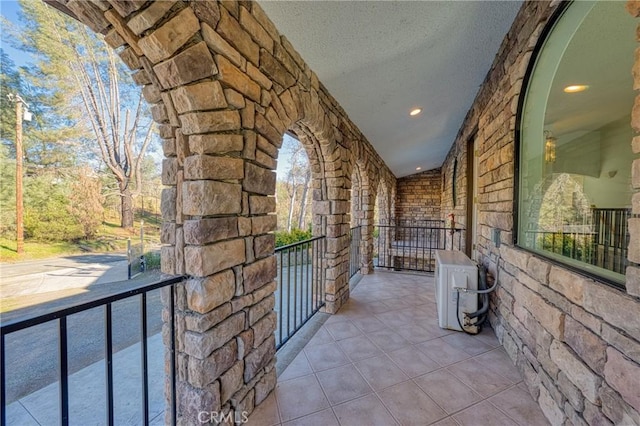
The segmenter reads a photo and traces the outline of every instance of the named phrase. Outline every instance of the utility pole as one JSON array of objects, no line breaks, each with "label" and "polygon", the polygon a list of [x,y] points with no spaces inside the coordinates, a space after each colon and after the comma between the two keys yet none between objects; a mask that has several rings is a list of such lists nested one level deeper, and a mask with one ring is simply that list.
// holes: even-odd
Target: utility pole
[{"label": "utility pole", "polygon": [[[23,124],[23,119],[31,121],[31,114],[28,110],[28,106],[20,96],[16,94],[8,94],[10,100],[15,102],[16,110],[16,199],[16,214],[17,254],[22,254],[24,251],[24,232],[23,217],[24,213],[23,208],[23,146],[22,142]],[[23,103],[26,108],[23,110]]]},{"label": "utility pole", "polygon": [[24,238],[23,215],[23,157],[22,134],[22,124],[23,116],[22,99],[18,96],[16,96],[16,172],[16,221],[17,243],[17,254],[21,255],[24,251]]}]

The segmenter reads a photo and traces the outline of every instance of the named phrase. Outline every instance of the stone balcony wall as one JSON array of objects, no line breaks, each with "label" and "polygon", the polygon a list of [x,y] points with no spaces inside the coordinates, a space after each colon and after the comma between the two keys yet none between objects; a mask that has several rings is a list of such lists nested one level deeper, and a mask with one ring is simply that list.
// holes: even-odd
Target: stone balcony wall
[{"label": "stone balcony wall", "polygon": [[[275,171],[284,132],[293,131],[306,148],[312,171],[314,235],[326,235],[325,270],[326,311],[333,314],[348,297],[350,204],[351,175],[356,160],[367,165],[367,181],[395,187],[395,177],[285,37],[281,36],[257,3],[232,1],[60,0],[49,1],[53,6],[79,20],[101,34],[131,70],[134,81],[139,84],[159,129],[164,155],[162,182],[167,187],[162,194],[162,272],[188,276],[176,293],[178,424],[198,424],[202,413],[249,414],[275,387],[275,326],[274,299],[276,268],[274,253],[275,207]],[[168,343],[170,329],[166,327],[164,333]]]},{"label": "stone balcony wall", "polygon": [[[479,260],[495,274],[498,251],[490,241],[491,227],[502,230],[501,262],[499,276],[500,286],[492,297],[491,322],[501,342],[524,376],[530,391],[552,424],[589,425],[619,424],[624,425],[640,424],[640,323],[639,274],[640,227],[635,225],[640,209],[638,193],[634,197],[634,216],[631,220],[630,266],[627,270],[627,293],[549,262],[513,245],[514,158],[517,105],[523,89],[523,78],[542,29],[559,3],[531,1],[525,3],[507,35],[490,71],[463,124],[442,168],[447,177],[442,196],[442,219],[451,211],[462,217],[466,214],[467,159],[469,142],[475,139],[478,150],[478,240]],[[640,188],[640,160],[634,160],[634,184],[636,191]],[[451,171],[457,166],[457,202],[453,202]],[[640,123],[636,101],[633,128],[640,132]],[[631,8],[635,16],[640,16],[640,5],[634,1]],[[631,144],[634,153],[640,152],[637,136]],[[640,86],[636,72],[636,88]],[[640,65],[636,54],[636,69]]]}]

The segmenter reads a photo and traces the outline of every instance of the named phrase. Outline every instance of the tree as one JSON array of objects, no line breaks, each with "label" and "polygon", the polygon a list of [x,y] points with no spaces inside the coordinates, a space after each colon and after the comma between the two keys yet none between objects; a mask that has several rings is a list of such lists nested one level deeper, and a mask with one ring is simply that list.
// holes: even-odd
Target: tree
[{"label": "tree", "polygon": [[37,59],[36,65],[29,70],[28,77],[32,84],[41,88],[48,94],[48,100],[65,118],[67,128],[83,130],[82,140],[90,146],[93,153],[104,165],[117,186],[120,198],[121,226],[125,228],[133,227],[133,198],[139,194],[142,186],[140,168],[153,134],[153,127],[147,109],[143,107],[142,95],[111,49],[107,46],[102,37],[89,32],[83,25],[49,7],[43,2],[21,0],[23,28],[13,30],[20,48],[31,52]]},{"label": "tree", "polygon": [[0,97],[0,136],[4,145],[8,146],[12,144],[15,139],[15,128],[16,120],[14,103],[9,98],[8,94],[21,94],[23,90],[21,77],[14,63],[4,51],[3,49],[0,49],[0,86],[2,90]]},{"label": "tree", "polygon": [[308,159],[305,148],[297,138],[289,134],[284,135],[277,172],[276,195],[277,203],[276,208],[279,230],[307,229],[310,221],[310,216],[308,207],[310,196],[311,179],[312,177]]},{"label": "tree", "polygon": [[15,180],[16,176],[16,171],[15,160],[8,158],[8,149],[5,145],[0,145],[0,235],[11,235],[15,238],[16,224],[16,212],[15,208],[16,204],[15,192],[16,186]]},{"label": "tree", "polygon": [[70,212],[71,182],[70,177],[57,171],[45,169],[25,179],[25,210],[24,223],[25,237],[42,241],[73,241],[81,239],[83,235],[82,227]]},{"label": "tree", "polygon": [[[289,210],[287,220],[287,230],[290,231],[294,226],[294,212],[298,204],[300,205],[297,223],[297,227],[302,230],[309,183],[311,178],[307,157],[304,148],[297,139],[291,138],[287,138],[285,148],[288,149],[289,161],[289,169],[286,175],[285,181],[287,193],[289,200]],[[297,197],[300,197],[300,202],[296,203]]]},{"label": "tree", "polygon": [[311,172],[309,168],[307,168],[304,173],[304,178],[302,186],[301,206],[300,208],[298,220],[298,229],[304,229],[304,222],[306,213],[306,209],[308,201],[308,191],[310,183],[311,177]]},{"label": "tree", "polygon": [[102,218],[104,213],[102,190],[102,186],[99,178],[87,167],[80,169],[80,173],[76,174],[75,178],[71,186],[71,193],[69,197],[69,211],[82,228],[83,235],[85,239],[91,239],[95,236],[102,222]]}]

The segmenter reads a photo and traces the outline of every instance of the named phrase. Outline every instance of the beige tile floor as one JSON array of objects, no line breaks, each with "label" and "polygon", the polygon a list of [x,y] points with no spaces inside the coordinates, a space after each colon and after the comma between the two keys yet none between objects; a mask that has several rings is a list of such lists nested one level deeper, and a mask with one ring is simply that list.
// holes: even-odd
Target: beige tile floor
[{"label": "beige tile floor", "polygon": [[249,424],[262,426],[323,425],[364,426],[385,425],[548,425],[546,419],[527,391],[519,374],[489,328],[476,336],[440,329],[437,324],[433,277],[397,273],[377,272],[363,278],[352,293],[349,301],[338,313],[329,318],[279,377],[276,389],[250,417]]}]

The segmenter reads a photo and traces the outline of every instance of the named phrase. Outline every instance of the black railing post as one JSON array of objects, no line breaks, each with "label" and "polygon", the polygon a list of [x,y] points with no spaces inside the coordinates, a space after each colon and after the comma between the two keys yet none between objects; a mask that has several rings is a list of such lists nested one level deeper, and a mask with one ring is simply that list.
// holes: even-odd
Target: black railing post
[{"label": "black railing post", "polygon": [[143,393],[142,391],[143,405],[143,424],[145,425],[149,424],[149,398],[148,394],[149,390],[148,381],[148,361],[147,356],[148,352],[147,337],[147,300],[146,293],[142,293],[140,302],[141,320],[141,357],[142,379],[142,385]]},{"label": "black railing post", "polygon": [[286,328],[287,336],[291,335],[290,334],[290,329],[291,307],[291,286],[290,288],[291,280],[291,252],[289,249],[287,252],[287,289],[286,293],[287,301],[287,324]]},{"label": "black railing post", "polygon": [[3,332],[0,336],[0,378],[1,376],[0,385],[0,402],[1,406],[0,421],[0,426],[6,426],[7,422],[6,409],[6,379],[5,356],[5,335]]},{"label": "black railing post", "polygon": [[175,334],[176,330],[175,311],[175,297],[174,286],[170,286],[170,316],[171,326],[170,349],[170,359],[171,367],[170,365],[171,383],[171,408],[172,424],[177,424],[177,397],[176,393],[177,389],[176,368],[176,339]]},{"label": "black railing post", "polygon": [[112,307],[111,303],[105,304],[105,357],[107,396],[107,424],[112,426],[114,422],[113,375],[113,354],[112,349],[113,345],[112,334]]},{"label": "black railing post", "polygon": [[284,293],[282,280],[283,268],[283,259],[282,252],[277,252],[276,255],[279,256],[279,273],[277,283],[276,291],[280,290],[279,291],[279,300],[278,323],[279,334],[277,344],[278,345],[282,342],[283,338],[283,301]]},{"label": "black railing post", "polygon": [[312,247],[312,243],[307,243],[305,250],[306,258],[305,268],[306,280],[307,301],[306,308],[306,316],[310,316],[313,309],[313,298],[312,285],[309,279],[309,266],[311,262],[309,258],[309,254]]},{"label": "black railing post", "polygon": [[59,355],[60,377],[60,396],[61,422],[62,426],[67,426],[69,423],[69,415],[68,374],[67,329],[67,317],[64,316],[59,319]]}]

